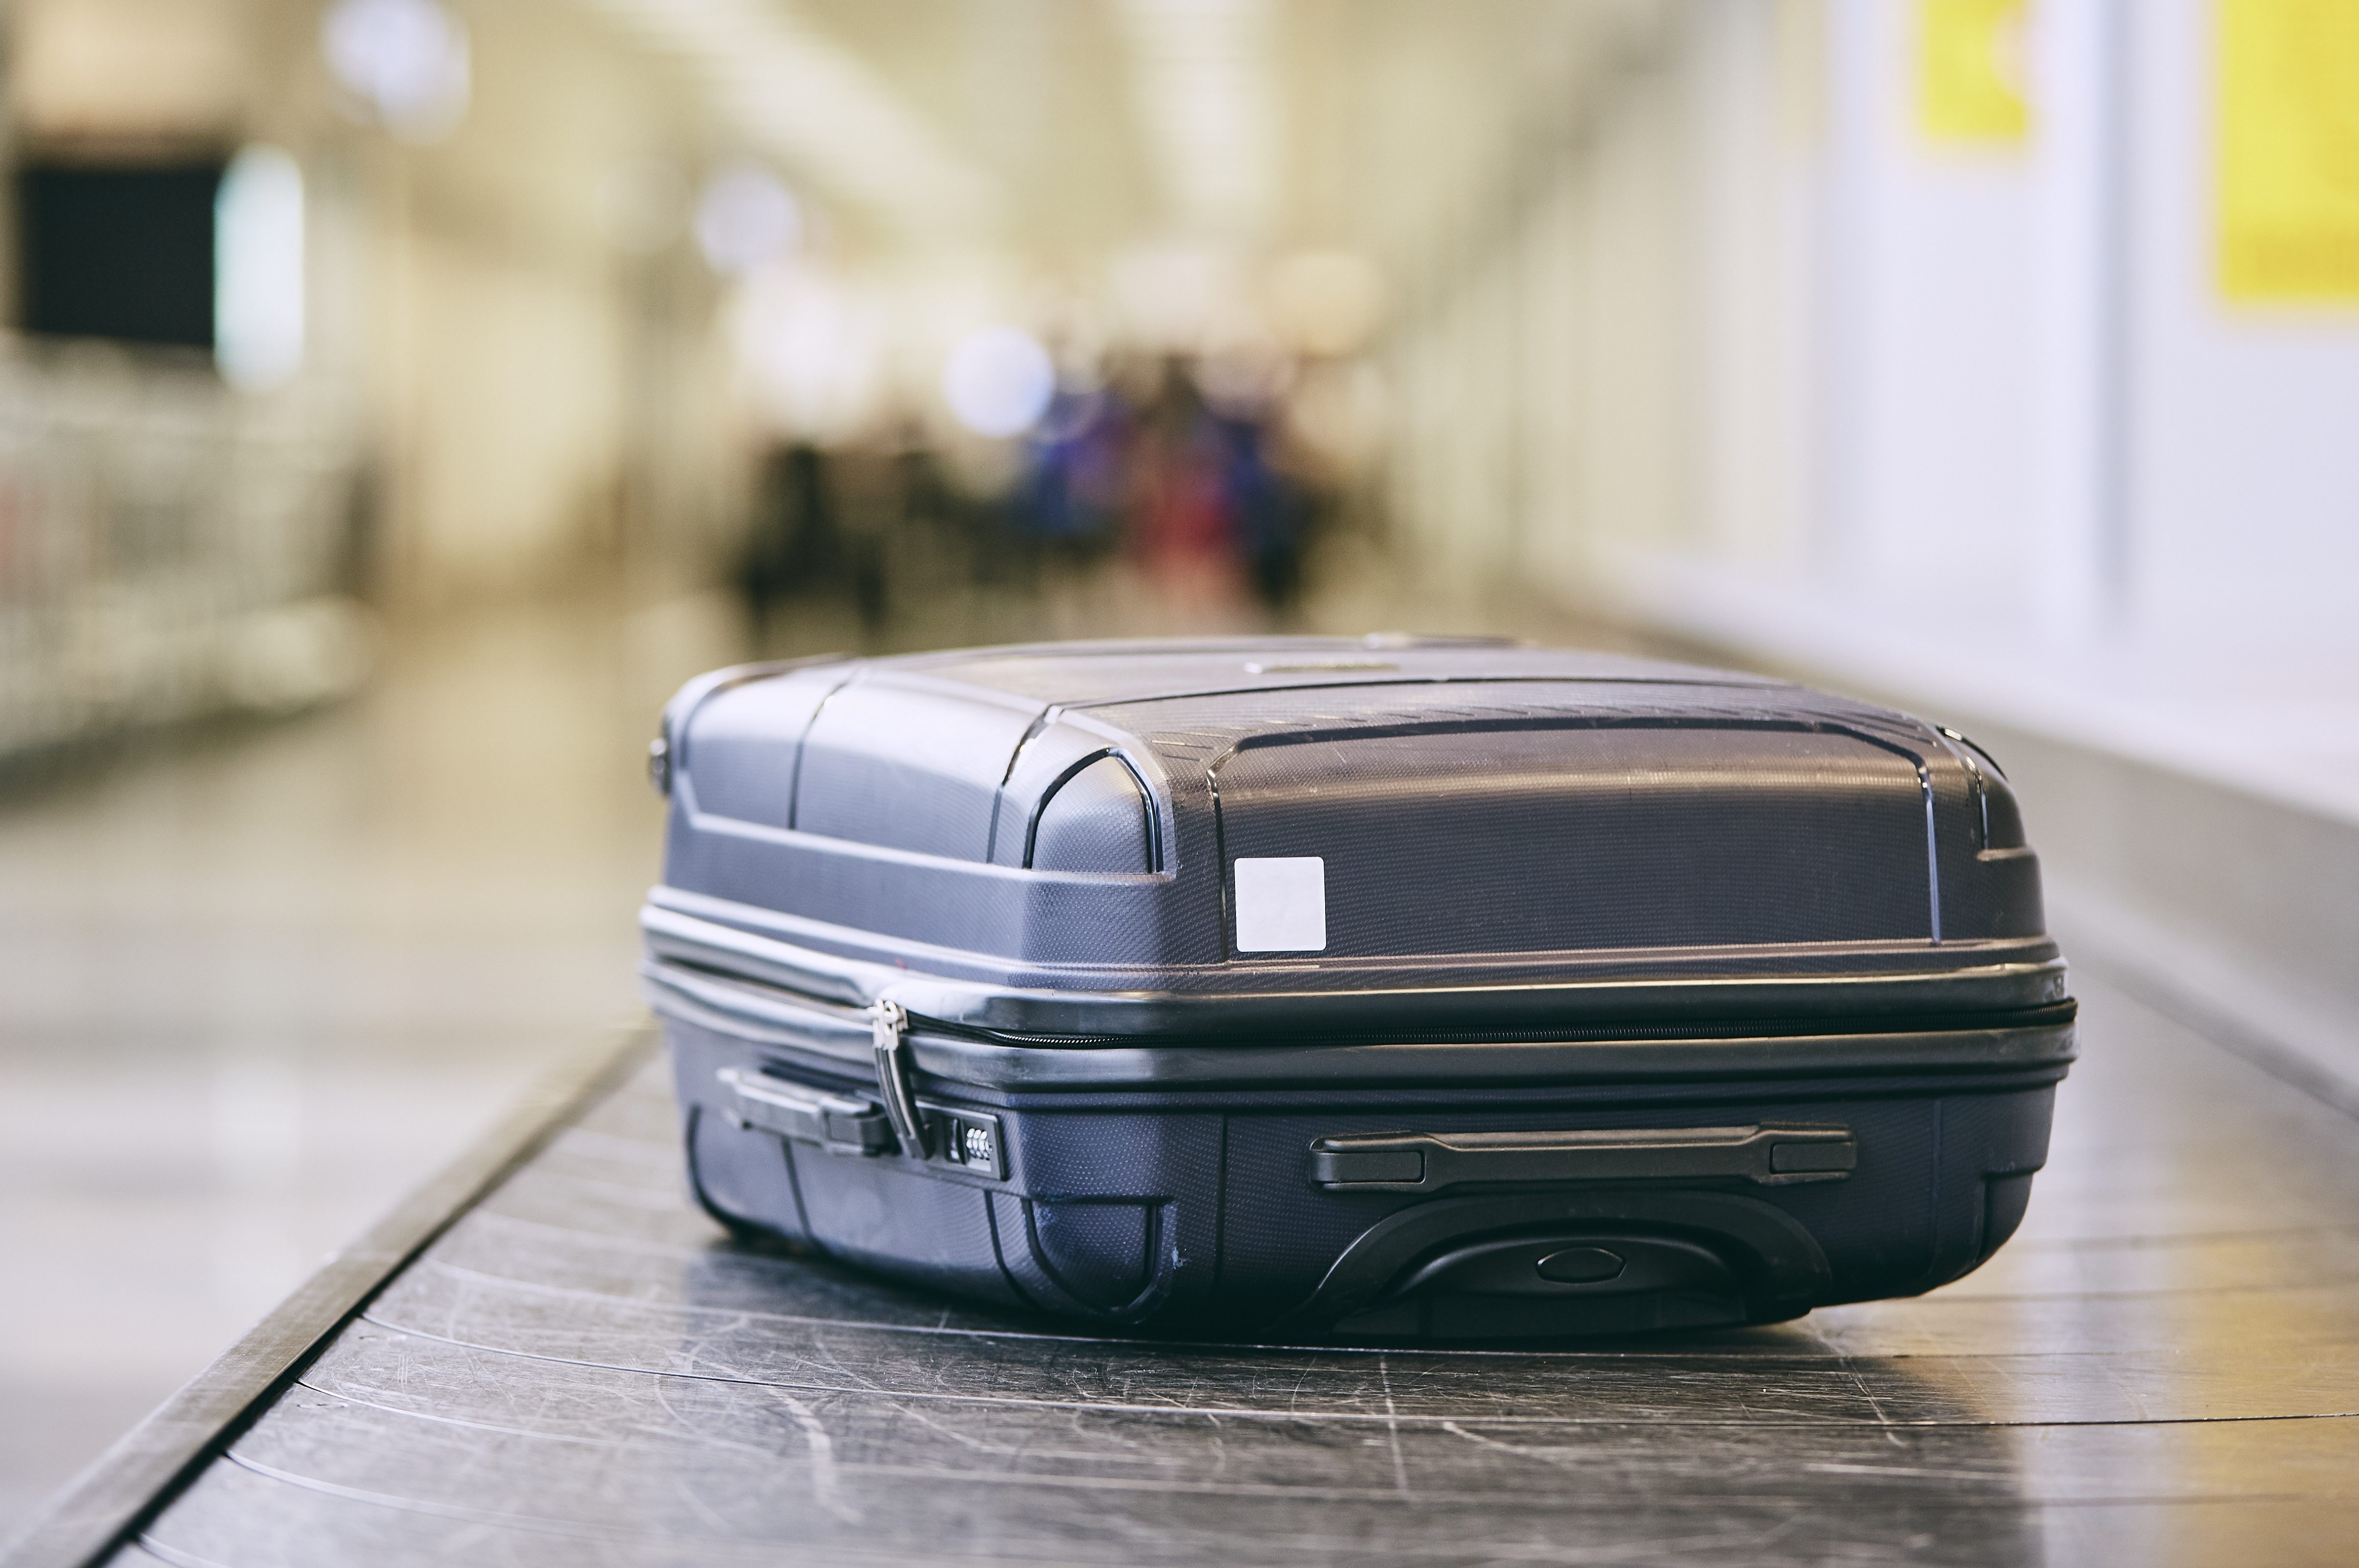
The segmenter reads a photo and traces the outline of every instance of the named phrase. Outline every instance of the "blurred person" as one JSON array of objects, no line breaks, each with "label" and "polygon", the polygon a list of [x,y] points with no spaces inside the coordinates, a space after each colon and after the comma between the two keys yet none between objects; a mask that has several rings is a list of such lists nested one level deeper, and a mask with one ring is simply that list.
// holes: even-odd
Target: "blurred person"
[{"label": "blurred person", "polygon": [[752,523],[737,577],[755,646],[768,647],[777,628],[779,611],[786,601],[840,585],[848,565],[828,455],[809,440],[798,440],[773,451],[763,464]]},{"label": "blurred person", "polygon": [[836,449],[829,456],[843,564],[843,585],[864,633],[873,639],[884,627],[891,607],[891,585],[908,545],[908,507],[903,490],[900,453],[893,445],[865,439]]},{"label": "blurred person", "polygon": [[1124,523],[1126,494],[1125,473],[1136,424],[1126,401],[1115,388],[1109,386],[1084,392],[1060,389],[1037,429],[1029,449],[1018,516],[1054,560],[1074,569],[1083,568],[1100,560],[1118,537]]},{"label": "blurred person", "polygon": [[1184,362],[1173,358],[1163,364],[1154,397],[1142,416],[1132,464],[1131,549],[1150,579],[1183,610],[1203,611],[1237,604],[1245,600],[1240,522],[1233,481],[1235,454],[1233,435],[1206,402]]},{"label": "blurred person", "polygon": [[1304,539],[1310,497],[1291,473],[1273,460],[1274,432],[1266,419],[1233,417],[1218,422],[1225,445],[1223,486],[1252,588],[1265,609],[1282,618],[1293,611],[1300,593]]},{"label": "blurred person", "polygon": [[[1256,536],[1255,581],[1266,605],[1282,619],[1299,608],[1312,550],[1346,525],[1353,476],[1347,439],[1339,438],[1336,374],[1345,367],[1314,362],[1309,374],[1299,374],[1256,425],[1256,459],[1270,475],[1264,523]],[[1361,434],[1353,428],[1339,433],[1345,438]],[[1364,412],[1353,408],[1347,412],[1364,420]]]}]

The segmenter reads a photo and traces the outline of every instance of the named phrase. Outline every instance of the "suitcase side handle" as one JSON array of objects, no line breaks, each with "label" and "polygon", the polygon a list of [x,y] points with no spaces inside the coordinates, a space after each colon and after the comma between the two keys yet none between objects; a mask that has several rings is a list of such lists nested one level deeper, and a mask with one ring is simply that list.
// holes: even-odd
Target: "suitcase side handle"
[{"label": "suitcase side handle", "polygon": [[832,1152],[873,1155],[889,1151],[895,1142],[886,1114],[872,1100],[832,1094],[790,1083],[754,1070],[724,1066],[716,1076],[731,1095],[727,1111],[740,1126],[758,1129],[795,1141],[824,1145]]},{"label": "suitcase side handle", "polygon": [[1766,1185],[1845,1180],[1857,1164],[1857,1141],[1844,1128],[1741,1126],[1711,1128],[1465,1133],[1381,1132],[1323,1137],[1310,1144],[1312,1183],[1328,1191],[1432,1193],[1458,1186],[1734,1178]]}]

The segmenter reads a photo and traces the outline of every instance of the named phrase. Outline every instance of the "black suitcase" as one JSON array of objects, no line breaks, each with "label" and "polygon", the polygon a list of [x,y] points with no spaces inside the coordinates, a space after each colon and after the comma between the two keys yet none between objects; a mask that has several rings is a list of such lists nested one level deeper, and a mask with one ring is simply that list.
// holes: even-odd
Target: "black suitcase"
[{"label": "black suitcase", "polygon": [[2064,966],[2044,927],[2037,863],[1997,764],[1962,737],[1893,712],[1754,676],[1486,642],[1379,638],[1078,643],[734,668],[691,681],[669,706],[653,767],[670,801],[665,877],[644,908],[647,990],[670,1046],[696,1197],[722,1221],[944,1291],[1112,1325],[1390,1340],[1547,1336],[1777,1321],[1827,1303],[1919,1292],[1973,1270],[2017,1227],[2074,1046]]}]

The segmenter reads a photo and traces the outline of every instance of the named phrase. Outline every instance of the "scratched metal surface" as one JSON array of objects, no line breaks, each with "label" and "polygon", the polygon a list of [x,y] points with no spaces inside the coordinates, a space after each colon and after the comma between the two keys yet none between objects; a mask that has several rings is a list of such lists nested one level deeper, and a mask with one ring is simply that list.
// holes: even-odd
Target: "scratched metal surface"
[{"label": "scratched metal surface", "polygon": [[1835,1309],[1771,1328],[1539,1351],[1418,1353],[1145,1344],[1083,1337],[732,1245],[683,1201],[669,1093],[653,1069],[592,1112],[445,1235],[120,1560],[249,1568],[328,1564],[1263,1563],[2349,1563],[2359,1558],[2359,1127],[2101,984],[2085,981],[2084,1061],[2061,1097],[2055,1150],[2023,1234],[1983,1272],[1924,1299]]}]

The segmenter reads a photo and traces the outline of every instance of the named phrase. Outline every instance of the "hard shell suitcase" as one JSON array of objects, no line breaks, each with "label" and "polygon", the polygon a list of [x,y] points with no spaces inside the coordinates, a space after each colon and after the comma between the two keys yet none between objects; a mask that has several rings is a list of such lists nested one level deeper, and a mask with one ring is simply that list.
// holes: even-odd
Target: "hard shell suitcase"
[{"label": "hard shell suitcase", "polygon": [[668,1036],[696,1196],[719,1219],[933,1288],[1097,1323],[1197,1333],[1334,1335],[1370,1341],[1543,1336],[1777,1321],[1826,1303],[1919,1292],[1976,1268],[2019,1223],[2074,1045],[2064,965],[2044,930],[2037,862],[1997,763],[1962,736],[1896,713],[1759,676],[1488,642],[1379,638],[1077,643],[733,668],[691,681],[668,707],[652,768],[670,798],[665,875],[643,910],[647,992]]}]

